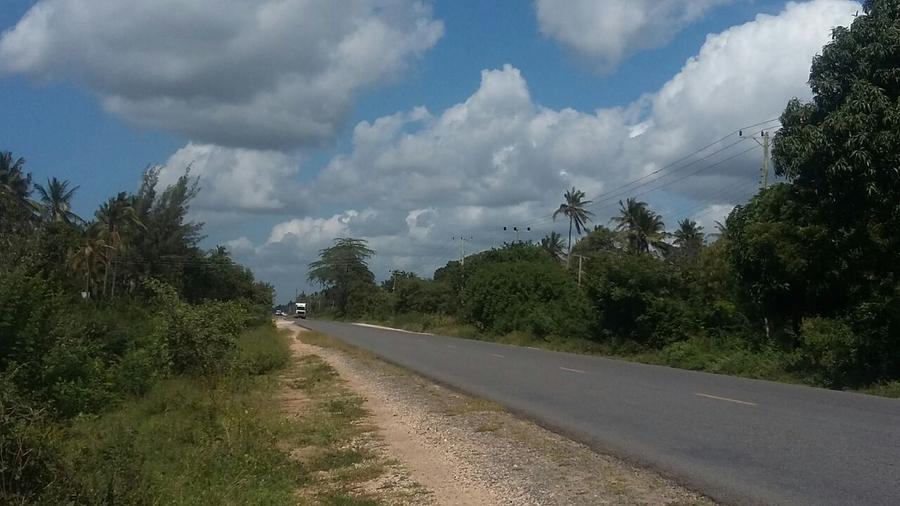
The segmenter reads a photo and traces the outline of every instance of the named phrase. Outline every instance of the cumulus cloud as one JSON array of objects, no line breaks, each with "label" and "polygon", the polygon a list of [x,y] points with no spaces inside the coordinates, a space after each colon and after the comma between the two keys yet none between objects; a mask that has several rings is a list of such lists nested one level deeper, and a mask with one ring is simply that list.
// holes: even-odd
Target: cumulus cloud
[{"label": "cumulus cloud", "polygon": [[641,50],[659,47],[670,41],[675,34],[702,16],[713,7],[734,0],[535,0],[535,7],[539,28],[544,35],[560,42],[595,64],[602,70],[609,70],[627,56]]},{"label": "cumulus cloud", "polygon": [[[368,239],[379,255],[374,264],[379,275],[401,266],[425,274],[456,255],[458,246],[450,238],[462,234],[476,237],[469,247],[484,248],[515,238],[501,227],[532,224],[533,231],[521,239],[537,239],[554,227],[564,227],[548,218],[565,188],[574,185],[592,195],[604,193],[638,177],[647,176],[705,144],[742,125],[777,117],[790,97],[808,98],[807,77],[811,59],[829,39],[831,27],[847,24],[860,6],[845,0],[819,0],[801,4],[791,3],[777,16],[760,15],[753,21],[710,36],[698,54],[658,91],[626,106],[589,112],[541,107],[531,96],[525,77],[513,66],[483,71],[480,87],[467,99],[438,113],[419,108],[361,123],[355,127],[351,150],[332,159],[303,195],[324,208],[373,209],[364,226],[349,226],[344,232]],[[677,218],[695,217],[708,226],[756,189],[760,152],[736,156],[755,145],[749,138],[731,148],[725,142],[708,150],[726,149],[707,159],[694,159],[691,167],[657,180],[665,171],[598,203],[595,221],[604,224],[615,211],[618,199],[636,195],[664,213],[671,226]]]},{"label": "cumulus cloud", "polygon": [[15,26],[0,37],[0,72],[25,74],[39,80],[72,80],[99,94],[106,109],[136,124],[178,133],[198,142],[261,149],[285,149],[319,144],[333,137],[349,112],[355,92],[396,77],[411,59],[431,48],[443,34],[443,24],[433,19],[428,5],[414,0],[341,0],[339,10],[331,0],[39,0]]},{"label": "cumulus cloud", "polygon": [[202,210],[228,212],[240,211],[253,213],[282,212],[301,209],[303,202],[296,199],[299,188],[295,180],[300,168],[300,158],[277,151],[266,151],[223,147],[214,145],[190,143],[174,153],[164,165],[160,174],[160,184],[164,186],[174,183],[189,166],[191,175],[200,178],[201,191],[193,205]]}]

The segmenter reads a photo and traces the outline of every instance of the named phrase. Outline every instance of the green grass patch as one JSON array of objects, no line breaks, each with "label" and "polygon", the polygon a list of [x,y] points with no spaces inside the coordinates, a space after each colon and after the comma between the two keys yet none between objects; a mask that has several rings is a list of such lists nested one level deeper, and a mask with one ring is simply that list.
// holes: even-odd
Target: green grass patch
[{"label": "green grass patch", "polygon": [[260,505],[293,503],[296,490],[310,480],[308,470],[277,447],[279,441],[296,439],[296,427],[279,413],[271,398],[277,383],[267,372],[273,372],[286,362],[284,337],[269,326],[243,334],[234,373],[214,379],[174,378],[156,383],[145,397],[122,403],[118,408],[103,415],[78,419],[71,428],[64,449],[64,459],[70,468],[76,470],[77,502],[87,504]]},{"label": "green grass patch", "polygon": [[893,398],[900,398],[900,381],[893,381],[889,382],[872,385],[861,390],[861,392],[867,394]]}]

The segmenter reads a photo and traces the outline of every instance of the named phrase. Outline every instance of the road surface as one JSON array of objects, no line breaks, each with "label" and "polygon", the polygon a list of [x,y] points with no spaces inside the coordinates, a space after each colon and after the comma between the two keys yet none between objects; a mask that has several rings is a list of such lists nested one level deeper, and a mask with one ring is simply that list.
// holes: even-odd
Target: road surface
[{"label": "road surface", "polygon": [[386,360],[463,391],[498,402],[507,408],[602,451],[651,467],[719,501],[735,504],[900,505],[900,400],[703,373],[544,350],[332,322],[305,320],[301,325],[372,352]]}]

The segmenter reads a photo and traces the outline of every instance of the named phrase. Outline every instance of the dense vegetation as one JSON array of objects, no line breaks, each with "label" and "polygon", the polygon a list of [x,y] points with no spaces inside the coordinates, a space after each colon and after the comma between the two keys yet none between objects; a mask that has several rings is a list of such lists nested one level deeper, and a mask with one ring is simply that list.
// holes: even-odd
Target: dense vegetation
[{"label": "dense vegetation", "polygon": [[[683,367],[769,378],[798,380],[835,388],[876,388],[883,393],[900,390],[900,144],[900,0],[869,1],[850,28],[835,28],[832,40],[814,60],[809,83],[815,96],[810,104],[791,99],[781,118],[783,127],[774,138],[774,163],[782,182],[762,190],[747,203],[734,209],[713,237],[691,220],[681,220],[673,233],[667,232],[662,217],[638,199],[625,200],[610,226],[587,226],[592,217],[584,193],[572,188],[554,215],[566,218],[577,243],[553,233],[536,245],[514,243],[446,264],[429,280],[398,271],[378,288],[364,261],[373,254],[362,242],[345,239],[325,250],[309,276],[324,288],[312,297],[314,310],[334,310],[339,316],[371,318],[419,328],[443,329],[463,335],[519,342],[531,340],[561,348],[624,354]],[[345,277],[319,275],[324,265]],[[574,256],[582,256],[583,270],[579,279]]]},{"label": "dense vegetation", "polygon": [[[254,466],[241,466],[245,453],[236,453],[233,444],[255,445],[244,432],[226,446],[217,435],[196,433],[212,420],[229,420],[260,429],[257,439],[267,437],[266,429],[246,408],[247,379],[263,374],[287,358],[272,330],[265,338],[244,333],[246,328],[266,322],[272,296],[270,287],[255,281],[249,271],[233,262],[223,248],[205,253],[198,248],[201,226],[186,220],[189,202],[199,189],[188,173],[168,188],[158,188],[158,169],[148,170],[136,194],[120,193],[102,204],[91,221],[75,216],[70,205],[77,188],[53,177],[46,185],[32,184],[24,160],[7,152],[0,154],[0,504],[150,504],[165,496],[188,503],[206,502],[211,496],[191,496],[189,491],[200,493],[211,480],[234,480],[241,473],[271,474],[273,467],[286,465],[274,456]],[[196,480],[197,488],[179,488],[161,473],[171,472],[175,461],[184,465],[184,480]]]}]

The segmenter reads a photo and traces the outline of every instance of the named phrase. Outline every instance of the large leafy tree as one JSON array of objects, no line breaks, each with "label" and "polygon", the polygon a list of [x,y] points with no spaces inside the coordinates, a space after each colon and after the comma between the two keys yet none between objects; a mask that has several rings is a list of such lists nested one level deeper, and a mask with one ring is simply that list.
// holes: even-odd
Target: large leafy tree
[{"label": "large leafy tree", "polygon": [[341,314],[359,314],[363,309],[365,296],[375,291],[374,276],[368,266],[368,259],[372,257],[375,252],[369,248],[365,240],[350,238],[336,238],[332,246],[320,250],[319,259],[309,264],[308,281],[319,283],[329,293],[337,311]]},{"label": "large leafy tree", "polygon": [[564,193],[564,201],[553,214],[554,221],[558,215],[563,215],[569,219],[569,225],[567,255],[567,262],[569,262],[572,249],[572,232],[574,227],[575,231],[580,235],[586,230],[586,226],[593,214],[592,212],[587,210],[586,206],[590,204],[591,200],[586,200],[586,196],[584,192],[573,187]]},{"label": "large leafy tree", "polygon": [[131,204],[143,228],[134,238],[134,247],[125,252],[126,256],[123,260],[136,277],[149,276],[160,278],[183,291],[183,274],[185,266],[202,256],[199,246],[203,224],[189,220],[188,213],[192,201],[200,191],[198,178],[190,176],[190,167],[173,185],[159,189],[159,167],[150,167],[145,172],[142,183]]},{"label": "large leafy tree", "polygon": [[834,239],[833,262],[846,276],[866,285],[865,290],[892,292],[900,268],[900,119],[900,0],[871,0],[864,3],[863,15],[858,16],[849,28],[839,27],[833,30],[833,39],[813,61],[809,83],[813,93],[813,102],[791,101],[781,117],[783,128],[775,137],[774,155],[776,172],[791,181],[799,198],[812,208],[829,228]]},{"label": "large leafy tree", "polygon": [[71,210],[72,200],[79,186],[70,187],[69,181],[63,181],[53,177],[47,180],[47,185],[36,184],[35,187],[36,192],[40,199],[42,213],[47,221],[57,223],[62,223],[73,225],[82,220]]},{"label": "large leafy tree", "polygon": [[[828,283],[833,281],[835,270],[828,267],[828,258],[832,255],[833,239],[826,225],[815,218],[812,210],[797,198],[793,188],[787,184],[780,184],[763,191],[744,206],[739,206],[728,216],[725,246],[729,260],[733,267],[743,295],[751,305],[751,313],[757,313],[768,333],[785,338],[785,344],[792,345],[800,329],[803,317],[814,312],[824,312],[845,300],[846,293],[830,293]],[[793,335],[781,336],[780,331],[784,323],[791,323]]]},{"label": "large leafy tree", "polygon": [[663,241],[666,236],[665,225],[660,215],[651,210],[646,202],[638,201],[634,198],[629,198],[624,202],[620,201],[620,207],[619,216],[614,217],[612,221],[617,224],[617,230],[624,232],[628,239],[628,248],[632,253],[641,254],[651,253],[651,250],[666,251],[669,245]]}]

